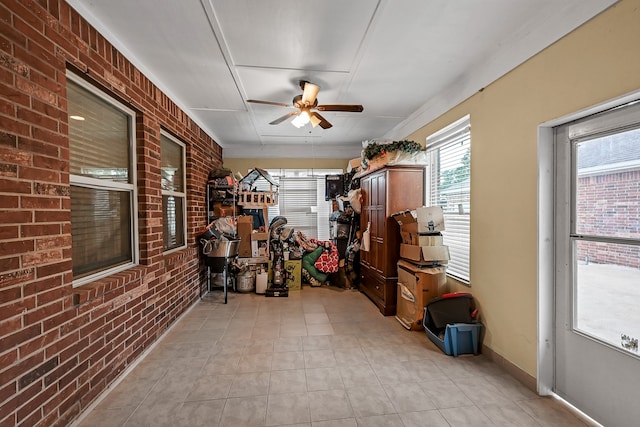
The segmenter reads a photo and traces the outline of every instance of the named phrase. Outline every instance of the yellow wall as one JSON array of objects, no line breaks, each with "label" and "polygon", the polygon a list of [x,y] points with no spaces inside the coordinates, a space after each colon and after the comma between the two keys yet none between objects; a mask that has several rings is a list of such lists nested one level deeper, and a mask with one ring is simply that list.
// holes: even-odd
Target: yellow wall
[{"label": "yellow wall", "polygon": [[480,306],[482,319],[486,326],[485,345],[534,377],[536,373],[537,335],[537,127],[543,123],[633,91],[640,90],[640,0],[623,0],[445,114],[406,138],[424,143],[426,136],[465,115],[470,113],[472,142],[471,169],[472,212],[471,221],[471,289]]},{"label": "yellow wall", "polygon": [[223,153],[223,159],[224,167],[228,168],[234,172],[239,172],[244,175],[247,171],[257,167],[263,169],[334,169],[338,168],[346,171],[347,166],[350,159],[335,159],[313,158],[301,159],[279,158],[254,159],[238,158],[224,158],[224,150]]}]

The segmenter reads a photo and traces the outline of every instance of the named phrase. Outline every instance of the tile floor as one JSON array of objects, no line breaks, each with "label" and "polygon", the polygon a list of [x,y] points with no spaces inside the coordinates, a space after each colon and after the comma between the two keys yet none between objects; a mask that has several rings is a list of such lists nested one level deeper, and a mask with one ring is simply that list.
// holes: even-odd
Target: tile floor
[{"label": "tile floor", "polygon": [[300,291],[291,291],[289,298],[269,298],[254,294],[230,294],[228,304],[223,304],[220,290],[209,293],[181,318],[139,364],[89,412],[75,424],[80,427],[133,426],[247,426],[369,427],[386,426],[588,426],[555,399],[538,397],[483,356],[464,355],[457,358],[445,355],[429,341],[423,332],[406,330],[392,317],[384,317],[367,297],[357,291],[326,287],[305,287]]}]

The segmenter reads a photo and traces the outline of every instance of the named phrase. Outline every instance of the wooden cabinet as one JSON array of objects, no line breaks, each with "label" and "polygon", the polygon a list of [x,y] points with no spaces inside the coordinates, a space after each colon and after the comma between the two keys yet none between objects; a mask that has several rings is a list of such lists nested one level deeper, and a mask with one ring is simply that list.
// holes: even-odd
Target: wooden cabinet
[{"label": "wooden cabinet", "polygon": [[400,235],[398,224],[390,215],[401,211],[423,206],[424,202],[424,168],[420,166],[388,166],[367,173],[361,176],[361,187],[363,199],[361,213],[361,230],[365,230],[369,223],[370,237],[370,251],[361,251],[361,279],[360,290],[372,300],[384,315],[392,315],[396,314],[397,289],[397,262],[399,258]]}]

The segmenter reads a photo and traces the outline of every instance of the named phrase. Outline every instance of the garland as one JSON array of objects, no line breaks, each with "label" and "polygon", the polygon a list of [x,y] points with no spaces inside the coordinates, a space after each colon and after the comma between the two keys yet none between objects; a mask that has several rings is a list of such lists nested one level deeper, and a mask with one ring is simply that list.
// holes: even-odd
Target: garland
[{"label": "garland", "polygon": [[415,153],[421,151],[422,149],[421,145],[413,141],[404,140],[400,141],[394,141],[388,144],[371,143],[365,147],[363,154],[365,159],[370,160],[374,158],[379,155],[383,155],[387,152],[396,151],[398,150],[410,153]]}]

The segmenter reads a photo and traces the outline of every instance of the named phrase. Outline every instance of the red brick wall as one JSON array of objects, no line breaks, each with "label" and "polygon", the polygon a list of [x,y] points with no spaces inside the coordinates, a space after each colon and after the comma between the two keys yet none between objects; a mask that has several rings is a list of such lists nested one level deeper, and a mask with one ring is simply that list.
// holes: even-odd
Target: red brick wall
[{"label": "red brick wall", "polygon": [[[204,189],[208,171],[221,165],[222,149],[164,94],[62,0],[19,1],[3,0],[0,13],[0,426],[62,426],[74,419],[199,297],[205,283],[195,236],[205,226]],[[72,68],[88,80],[137,111],[137,155],[140,253],[141,259],[139,266],[76,289],[72,288],[68,126],[66,106],[66,68]],[[161,126],[186,143],[188,248],[168,255],[163,255],[159,143]]]},{"label": "red brick wall", "polygon": [[[640,170],[623,172],[584,177],[578,179],[579,196],[577,201],[578,225],[577,234],[590,235],[602,235],[640,239]],[[640,246],[601,244],[590,242],[580,242],[578,256],[581,261],[588,259],[592,263],[612,264],[640,268]]]}]

